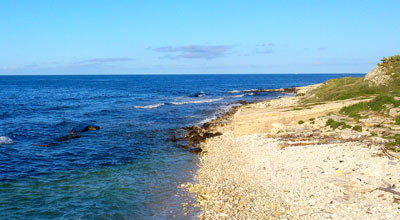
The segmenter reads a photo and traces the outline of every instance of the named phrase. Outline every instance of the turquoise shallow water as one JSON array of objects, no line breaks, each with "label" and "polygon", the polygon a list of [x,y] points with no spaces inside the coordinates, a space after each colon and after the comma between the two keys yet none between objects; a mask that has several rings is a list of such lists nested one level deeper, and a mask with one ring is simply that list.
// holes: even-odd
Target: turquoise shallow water
[{"label": "turquoise shallow water", "polygon": [[[241,93],[240,90],[276,88],[308,85],[343,76],[343,74],[284,74],[280,75],[167,75],[145,76],[141,75],[113,76],[0,76],[0,135],[12,140],[12,144],[0,143],[0,219],[170,219],[192,219],[193,215],[186,216],[181,213],[180,206],[182,199],[177,186],[187,181],[191,181],[196,167],[197,157],[168,140],[172,135],[182,132],[181,127],[197,124],[224,112],[231,105],[239,100],[248,100],[273,98],[283,94],[272,93],[264,94]],[[56,139],[67,134],[74,127],[82,123],[97,124],[101,130],[82,133],[80,138],[57,142]]]}]

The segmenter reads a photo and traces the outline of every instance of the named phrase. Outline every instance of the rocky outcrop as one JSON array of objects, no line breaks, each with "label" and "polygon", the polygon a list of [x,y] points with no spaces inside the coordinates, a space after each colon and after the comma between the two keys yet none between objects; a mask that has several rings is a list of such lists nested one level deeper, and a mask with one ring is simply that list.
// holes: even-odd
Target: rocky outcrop
[{"label": "rocky outcrop", "polygon": [[211,132],[209,131],[210,125],[209,123],[205,123],[202,127],[202,128],[196,125],[194,126],[181,128],[183,129],[187,132],[185,136],[180,138],[177,138],[174,134],[171,138],[171,141],[174,142],[180,141],[187,140],[190,147],[196,147],[201,143],[205,141],[206,139],[221,135],[223,134],[220,132]]},{"label": "rocky outcrop", "polygon": [[201,97],[205,95],[206,94],[202,91],[199,92],[189,96],[190,97]]},{"label": "rocky outcrop", "polygon": [[95,130],[99,130],[100,128],[99,126],[95,125],[83,124],[82,124],[78,125],[79,126],[73,128],[70,132],[71,136],[73,134],[77,134],[88,131],[91,130],[89,131]]},{"label": "rocky outcrop", "polygon": [[48,147],[54,146],[58,144],[58,142],[61,142],[73,139],[76,139],[81,137],[81,133],[88,131],[99,130],[100,128],[100,127],[96,125],[86,124],[82,123],[84,124],[80,124],[72,129],[69,133],[68,135],[62,136],[55,139],[55,142],[44,143],[38,144],[33,144],[33,146]]},{"label": "rocky outcrop", "polygon": [[5,144],[13,144],[14,143],[13,140],[5,136],[0,136],[0,145]]},{"label": "rocky outcrop", "polygon": [[384,67],[380,66],[378,66],[374,68],[374,69],[367,73],[367,74],[364,79],[364,81],[368,81],[370,85],[375,85],[379,86],[382,85],[386,85],[391,79],[391,75],[388,75]]},{"label": "rocky outcrop", "polygon": [[81,137],[80,134],[68,134],[70,135],[63,136],[56,139],[56,141],[60,142],[72,139],[80,138]]}]

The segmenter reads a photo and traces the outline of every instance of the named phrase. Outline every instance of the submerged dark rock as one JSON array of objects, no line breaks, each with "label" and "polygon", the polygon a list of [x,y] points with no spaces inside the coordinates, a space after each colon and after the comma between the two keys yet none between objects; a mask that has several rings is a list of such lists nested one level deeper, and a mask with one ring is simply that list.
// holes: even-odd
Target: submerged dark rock
[{"label": "submerged dark rock", "polygon": [[44,143],[42,144],[34,144],[31,146],[45,147],[51,147],[56,145],[56,143]]},{"label": "submerged dark rock", "polygon": [[218,136],[223,134],[220,132],[213,133],[208,131],[210,129],[211,125],[211,123],[207,123],[201,128],[198,126],[197,125],[190,127],[182,128],[188,132],[184,138],[184,139],[188,140],[189,144],[189,145],[193,146],[199,144],[203,142],[208,138]]},{"label": "submerged dark rock", "polygon": [[178,138],[174,135],[171,136],[171,141],[174,142],[181,141],[184,139],[182,138]]},{"label": "submerged dark rock", "polygon": [[65,141],[70,139],[74,139],[82,137],[79,135],[81,134],[71,134],[69,135],[63,136],[56,139],[56,141],[60,142]]},{"label": "submerged dark rock", "polygon": [[197,148],[190,149],[190,152],[193,153],[201,153],[203,150],[201,148],[197,147]]},{"label": "submerged dark rock", "polygon": [[97,130],[101,129],[100,128],[100,127],[96,125],[84,124],[79,124],[79,125],[73,128],[69,133],[69,135],[59,137],[55,139],[55,142],[46,143],[40,144],[35,144],[32,146],[49,147],[57,145],[57,142],[61,142],[66,141],[72,139],[80,138],[82,132]]},{"label": "submerged dark rock", "polygon": [[205,95],[206,94],[202,91],[199,92],[189,96],[190,97],[201,97]]},{"label": "submerged dark rock", "polygon": [[187,149],[189,146],[185,145],[178,145],[179,148]]},{"label": "submerged dark rock", "polygon": [[79,125],[73,128],[70,132],[70,134],[77,134],[88,131],[99,130],[100,128],[100,127],[96,125],[84,124],[79,124]]}]

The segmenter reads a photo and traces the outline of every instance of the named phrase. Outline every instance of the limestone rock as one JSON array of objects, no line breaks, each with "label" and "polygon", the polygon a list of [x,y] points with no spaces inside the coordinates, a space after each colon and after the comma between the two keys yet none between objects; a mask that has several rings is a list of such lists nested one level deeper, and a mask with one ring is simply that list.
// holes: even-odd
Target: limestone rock
[{"label": "limestone rock", "polygon": [[391,77],[390,75],[386,75],[386,72],[384,68],[379,66],[377,66],[372,70],[365,76],[364,81],[368,81],[370,85],[385,85],[390,81]]},{"label": "limestone rock", "polygon": [[355,139],[359,137],[359,134],[356,132],[350,129],[345,129],[341,132],[340,137],[343,139]]},{"label": "limestone rock", "polygon": [[0,136],[0,145],[5,144],[13,144],[14,143],[12,139],[9,138],[4,136]]},{"label": "limestone rock", "polygon": [[397,108],[393,108],[389,110],[389,116],[394,117],[398,116],[400,113],[400,109],[398,106]]}]

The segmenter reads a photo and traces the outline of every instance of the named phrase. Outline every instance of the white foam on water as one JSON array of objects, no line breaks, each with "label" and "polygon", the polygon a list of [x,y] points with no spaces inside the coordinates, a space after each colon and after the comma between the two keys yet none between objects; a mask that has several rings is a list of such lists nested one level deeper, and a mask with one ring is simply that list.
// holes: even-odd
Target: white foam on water
[{"label": "white foam on water", "polygon": [[13,144],[14,143],[13,140],[5,136],[0,136],[0,145],[7,144]]},{"label": "white foam on water", "polygon": [[160,107],[164,105],[164,103],[160,103],[156,104],[143,106],[134,106],[135,109],[151,109]]},{"label": "white foam on water", "polygon": [[197,95],[196,97],[202,97],[206,94],[202,91],[200,91]]},{"label": "white foam on water", "polygon": [[215,99],[211,99],[197,100],[193,101],[177,102],[171,102],[170,104],[176,105],[191,104],[197,104],[206,103],[219,101],[224,99],[222,98],[217,98]]},{"label": "white foam on water", "polygon": [[233,107],[235,106],[239,106],[242,104],[236,103],[234,104],[226,105],[222,107],[219,109],[218,110],[214,115],[201,121],[196,124],[201,126],[205,123],[209,122],[221,116],[227,112]]},{"label": "white foam on water", "polygon": [[240,92],[251,92],[259,90],[257,89],[252,89],[248,90],[243,90]]},{"label": "white foam on water", "polygon": [[236,98],[240,98],[244,96],[244,94],[240,94],[242,95],[237,95],[231,96],[229,97]]}]

